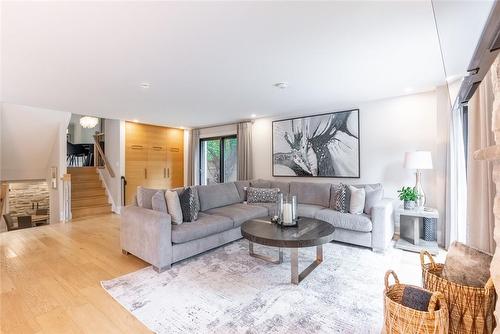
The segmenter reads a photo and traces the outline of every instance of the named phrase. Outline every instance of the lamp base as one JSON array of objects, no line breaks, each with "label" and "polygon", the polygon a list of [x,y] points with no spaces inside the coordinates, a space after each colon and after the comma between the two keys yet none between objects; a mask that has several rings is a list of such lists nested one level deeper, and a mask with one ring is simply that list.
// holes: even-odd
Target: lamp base
[{"label": "lamp base", "polygon": [[423,189],[421,183],[421,174],[420,170],[417,170],[416,173],[416,183],[414,187],[414,190],[417,192],[418,196],[417,200],[416,201],[416,206],[419,208],[423,208],[425,204],[426,200],[426,197]]}]

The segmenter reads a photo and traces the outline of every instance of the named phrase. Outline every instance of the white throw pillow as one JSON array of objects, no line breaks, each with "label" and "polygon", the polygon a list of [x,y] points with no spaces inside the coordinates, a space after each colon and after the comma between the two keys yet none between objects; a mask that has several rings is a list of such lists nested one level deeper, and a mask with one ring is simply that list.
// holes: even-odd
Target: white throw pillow
[{"label": "white throw pillow", "polygon": [[349,189],[351,194],[350,199],[350,203],[349,212],[352,214],[359,214],[363,213],[364,210],[366,193],[364,188],[359,188],[351,186],[349,186]]},{"label": "white throw pillow", "polygon": [[165,197],[168,209],[168,212],[171,217],[171,222],[174,224],[182,224],[183,220],[182,208],[181,207],[179,197],[177,192],[168,190],[165,193]]}]

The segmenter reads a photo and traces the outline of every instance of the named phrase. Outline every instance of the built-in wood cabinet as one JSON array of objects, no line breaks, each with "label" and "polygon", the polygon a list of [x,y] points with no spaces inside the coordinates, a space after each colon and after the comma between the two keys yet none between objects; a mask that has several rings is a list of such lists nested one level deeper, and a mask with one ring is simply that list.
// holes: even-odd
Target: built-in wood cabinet
[{"label": "built-in wood cabinet", "polygon": [[137,186],[142,186],[150,188],[165,189],[180,187],[184,185],[184,131],[179,129],[163,127],[126,122],[125,147],[125,177],[127,182],[126,189],[126,204],[132,204]]}]

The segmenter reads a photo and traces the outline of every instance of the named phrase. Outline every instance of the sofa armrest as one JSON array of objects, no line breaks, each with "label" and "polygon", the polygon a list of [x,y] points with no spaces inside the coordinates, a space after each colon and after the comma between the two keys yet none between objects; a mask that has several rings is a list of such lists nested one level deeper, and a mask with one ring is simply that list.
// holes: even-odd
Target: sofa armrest
[{"label": "sofa armrest", "polygon": [[171,223],[171,218],[169,214],[157,211],[142,208],[135,205],[131,205],[124,208],[122,214],[122,220],[120,236],[121,236],[121,246],[123,251],[130,253],[153,265],[158,272],[169,268],[172,262]]},{"label": "sofa armrest", "polygon": [[392,239],[394,234],[393,210],[393,199],[384,198],[373,206],[371,213],[372,225],[372,249],[375,251],[384,251],[389,245]]}]

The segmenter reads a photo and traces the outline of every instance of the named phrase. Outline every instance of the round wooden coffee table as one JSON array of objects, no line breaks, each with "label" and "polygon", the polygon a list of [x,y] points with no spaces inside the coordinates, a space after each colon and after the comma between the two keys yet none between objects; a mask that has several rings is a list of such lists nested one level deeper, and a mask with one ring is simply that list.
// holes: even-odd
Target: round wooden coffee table
[{"label": "round wooden coffee table", "polygon": [[[329,223],[319,220],[311,218],[299,218],[297,227],[283,227],[271,222],[270,218],[263,218],[249,220],[241,225],[241,232],[244,238],[249,239],[249,255],[258,258],[280,265],[283,261],[283,255],[282,248],[290,248],[291,256],[291,283],[298,284],[320,264],[323,260],[323,254],[322,245],[333,240],[333,235],[335,228]],[[300,273],[298,271],[298,249],[304,247],[311,247],[316,245],[316,260]],[[254,253],[253,244],[254,243],[278,248],[278,259],[272,259],[266,256]]]}]

